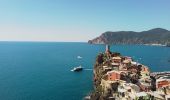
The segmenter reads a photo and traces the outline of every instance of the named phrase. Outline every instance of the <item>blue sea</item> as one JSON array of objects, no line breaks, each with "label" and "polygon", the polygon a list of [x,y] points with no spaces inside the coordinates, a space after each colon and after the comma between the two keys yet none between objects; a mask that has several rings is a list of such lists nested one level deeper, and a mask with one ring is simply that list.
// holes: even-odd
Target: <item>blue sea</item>
[{"label": "blue sea", "polygon": [[[104,52],[106,46],[102,45],[92,45],[85,43],[70,43],[64,42],[66,43],[56,42],[0,42],[0,100],[82,100],[84,96],[90,93],[93,89],[93,81],[92,83],[93,75],[93,71],[92,71],[96,56],[100,52]],[[165,71],[170,70],[170,48],[166,47],[155,46],[133,45],[113,45],[111,48],[112,51],[119,52],[125,56],[131,56],[137,61],[146,65],[150,67],[151,71]],[[74,67],[78,66],[81,65],[86,69],[81,72],[76,73],[69,71]],[[77,59],[77,55],[83,57],[82,59]]]}]

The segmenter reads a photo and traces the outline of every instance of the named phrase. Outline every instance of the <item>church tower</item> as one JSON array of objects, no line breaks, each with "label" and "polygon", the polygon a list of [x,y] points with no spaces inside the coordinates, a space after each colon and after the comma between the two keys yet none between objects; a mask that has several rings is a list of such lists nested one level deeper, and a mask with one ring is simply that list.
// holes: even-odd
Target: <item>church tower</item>
[{"label": "church tower", "polygon": [[110,53],[110,45],[106,44],[106,48],[105,53]]}]

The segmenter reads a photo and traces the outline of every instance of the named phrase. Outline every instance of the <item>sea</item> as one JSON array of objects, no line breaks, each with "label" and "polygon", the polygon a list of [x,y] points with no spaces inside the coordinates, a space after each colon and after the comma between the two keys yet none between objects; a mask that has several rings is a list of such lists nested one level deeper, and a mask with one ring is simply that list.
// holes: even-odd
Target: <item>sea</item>
[{"label": "sea", "polygon": [[[87,43],[71,42],[0,42],[0,100],[81,100],[93,90],[93,66],[95,62],[96,56],[99,53],[105,51],[105,45],[92,45]],[[135,45],[111,45],[111,51],[115,52],[119,52],[125,56],[131,56],[136,61],[148,66],[152,72],[159,71],[170,71],[170,48],[168,47],[157,46]],[[80,72],[73,72],[69,70],[81,65],[85,69]],[[82,58],[78,60],[77,56],[81,56]]]}]

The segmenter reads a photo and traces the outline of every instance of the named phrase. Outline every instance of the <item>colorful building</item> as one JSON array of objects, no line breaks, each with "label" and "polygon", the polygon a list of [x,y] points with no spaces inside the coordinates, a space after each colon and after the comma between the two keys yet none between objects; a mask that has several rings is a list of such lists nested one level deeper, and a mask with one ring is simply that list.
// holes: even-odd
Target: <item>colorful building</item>
[{"label": "colorful building", "polygon": [[118,71],[111,71],[107,73],[108,76],[108,80],[112,81],[119,80],[120,80],[120,72]]},{"label": "colorful building", "polygon": [[165,87],[170,85],[170,79],[157,79],[156,82],[156,88],[158,88]]}]

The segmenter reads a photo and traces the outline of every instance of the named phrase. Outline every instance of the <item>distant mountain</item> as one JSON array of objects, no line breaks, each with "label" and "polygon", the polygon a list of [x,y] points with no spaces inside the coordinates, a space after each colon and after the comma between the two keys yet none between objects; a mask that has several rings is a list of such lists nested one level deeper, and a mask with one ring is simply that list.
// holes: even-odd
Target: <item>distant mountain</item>
[{"label": "distant mountain", "polygon": [[158,44],[167,45],[165,44],[170,43],[170,31],[169,31],[165,29],[159,28],[154,28],[156,29],[152,29],[147,31],[138,32],[130,31],[126,31],[110,32],[106,32],[101,35],[98,37],[94,39],[88,41],[88,43],[95,44]]}]

